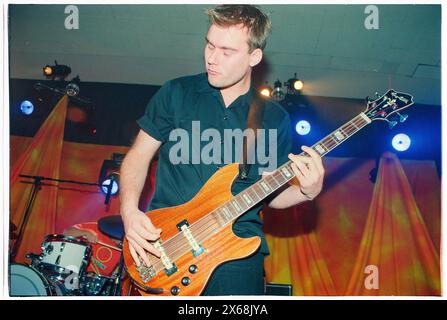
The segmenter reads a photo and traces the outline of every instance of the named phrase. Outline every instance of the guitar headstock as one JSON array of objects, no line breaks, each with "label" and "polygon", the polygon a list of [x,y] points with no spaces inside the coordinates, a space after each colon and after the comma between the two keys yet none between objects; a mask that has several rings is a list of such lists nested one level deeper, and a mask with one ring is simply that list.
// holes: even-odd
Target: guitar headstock
[{"label": "guitar headstock", "polygon": [[390,89],[383,95],[372,101],[368,101],[367,108],[364,112],[372,121],[377,120],[384,120],[389,122],[393,127],[398,121],[390,121],[389,118],[393,115],[398,115],[401,122],[405,121],[408,115],[402,115],[398,113],[414,103],[413,100],[413,96],[407,93],[397,92],[392,89]]}]

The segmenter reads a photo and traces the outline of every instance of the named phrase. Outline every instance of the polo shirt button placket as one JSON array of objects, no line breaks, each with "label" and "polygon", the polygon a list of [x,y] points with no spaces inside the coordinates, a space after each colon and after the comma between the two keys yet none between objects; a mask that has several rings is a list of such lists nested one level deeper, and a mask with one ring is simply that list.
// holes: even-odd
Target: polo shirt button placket
[{"label": "polo shirt button placket", "polygon": [[228,119],[228,115],[225,115],[223,118],[223,120],[227,120]]}]

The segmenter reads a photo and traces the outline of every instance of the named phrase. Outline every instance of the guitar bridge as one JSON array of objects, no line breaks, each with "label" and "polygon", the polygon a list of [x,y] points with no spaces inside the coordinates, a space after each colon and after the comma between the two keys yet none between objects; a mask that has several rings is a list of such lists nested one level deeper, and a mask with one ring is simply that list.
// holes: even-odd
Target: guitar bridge
[{"label": "guitar bridge", "polygon": [[153,278],[156,274],[155,270],[152,265],[148,267],[140,257],[140,265],[136,267],[136,269],[138,272],[143,282],[146,283]]}]

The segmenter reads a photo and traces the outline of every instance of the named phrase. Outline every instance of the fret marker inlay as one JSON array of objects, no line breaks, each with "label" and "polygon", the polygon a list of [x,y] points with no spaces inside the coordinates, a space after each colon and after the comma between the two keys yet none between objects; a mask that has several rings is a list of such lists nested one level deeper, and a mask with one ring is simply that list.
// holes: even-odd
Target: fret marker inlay
[{"label": "fret marker inlay", "polygon": [[284,166],[281,170],[284,175],[286,178],[290,178],[292,175],[289,170],[285,167]]},{"label": "fret marker inlay", "polygon": [[338,141],[340,141],[344,139],[344,135],[339,131],[336,131],[334,134],[334,135]]},{"label": "fret marker inlay", "polygon": [[245,193],[244,192],[242,196],[245,201],[249,206],[252,202],[251,198]]},{"label": "fret marker inlay", "polygon": [[234,200],[231,202],[238,212],[241,212],[242,210],[240,206],[238,205],[237,201]]},{"label": "fret marker inlay", "polygon": [[321,154],[323,154],[325,150],[324,149],[321,145],[319,145],[319,144],[315,146],[316,151]]}]

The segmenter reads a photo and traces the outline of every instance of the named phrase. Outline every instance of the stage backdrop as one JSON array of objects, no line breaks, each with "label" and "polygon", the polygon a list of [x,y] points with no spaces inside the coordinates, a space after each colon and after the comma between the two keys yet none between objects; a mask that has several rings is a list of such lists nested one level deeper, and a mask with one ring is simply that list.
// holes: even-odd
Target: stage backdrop
[{"label": "stage backdrop", "polygon": [[[293,295],[440,295],[440,183],[433,161],[400,161],[394,154],[385,154],[381,159],[375,185],[369,179],[369,173],[376,165],[375,160],[325,157],[324,162],[326,174],[323,192],[317,199],[286,210],[273,210],[266,208],[263,212],[266,234],[271,254],[265,261],[266,278],[268,282],[293,284]],[[126,153],[127,147],[109,146],[64,142],[61,133],[66,104],[63,99],[33,139],[11,135],[11,221],[19,227],[30,188],[29,179],[18,178],[18,173],[85,182],[97,182],[100,168],[104,159],[110,159],[111,153]],[[119,197],[113,197],[108,205],[104,204],[105,197],[97,187],[63,183],[45,183],[38,192],[16,259],[17,262],[28,262],[24,255],[28,252],[40,253],[40,245],[46,235],[52,233],[62,233],[65,228],[77,223],[95,221],[104,216],[119,214]],[[156,167],[155,163],[151,166],[140,208],[145,209],[150,198]]]}]

